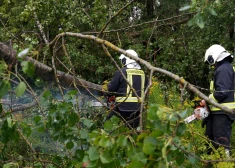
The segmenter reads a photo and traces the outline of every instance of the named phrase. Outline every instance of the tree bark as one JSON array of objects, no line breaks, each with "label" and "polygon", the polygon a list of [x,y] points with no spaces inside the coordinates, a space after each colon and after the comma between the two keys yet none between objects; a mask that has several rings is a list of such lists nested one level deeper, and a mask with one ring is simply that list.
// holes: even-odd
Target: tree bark
[{"label": "tree bark", "polygon": [[147,0],[146,2],[147,16],[150,18],[152,18],[154,14],[154,0]]},{"label": "tree bark", "polygon": [[[74,81],[76,86],[77,87],[81,89],[82,88],[87,89],[91,92],[97,94],[101,94],[102,92],[101,93],[102,86],[84,80],[80,78],[74,78],[74,76],[67,74],[64,72],[58,70],[57,72],[59,81],[61,85],[68,88],[70,87],[74,87],[74,83],[73,85]],[[34,64],[35,68],[35,75],[40,78],[46,81],[53,82],[55,82],[56,79],[52,68],[40,62],[29,57],[25,57],[24,59]],[[16,51],[4,44],[0,42],[0,58],[2,59],[11,67],[17,64]]]}]

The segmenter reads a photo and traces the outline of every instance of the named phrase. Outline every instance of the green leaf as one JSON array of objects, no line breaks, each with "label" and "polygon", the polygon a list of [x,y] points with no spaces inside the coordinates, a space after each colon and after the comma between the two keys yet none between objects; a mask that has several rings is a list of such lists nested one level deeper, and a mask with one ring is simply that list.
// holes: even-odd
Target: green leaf
[{"label": "green leaf", "polygon": [[21,64],[23,72],[29,76],[30,77],[32,77],[34,74],[35,69],[34,65],[30,62],[26,61],[22,61]]},{"label": "green leaf", "polygon": [[121,147],[125,147],[127,144],[127,137],[123,135],[122,135],[120,136],[119,136],[117,140],[117,144]]},{"label": "green leaf", "polygon": [[164,135],[164,134],[165,133],[160,130],[156,130],[154,131],[153,131],[151,135],[154,137],[156,137],[156,138],[161,136]]},{"label": "green leaf", "polygon": [[159,107],[158,111],[157,112],[157,116],[161,119],[166,119],[168,114],[173,112],[173,109],[166,107]]},{"label": "green leaf", "polygon": [[112,144],[112,141],[110,137],[103,136],[100,138],[99,145],[103,147],[108,147],[112,146],[113,142]]},{"label": "green leaf", "polygon": [[78,91],[76,90],[71,90],[65,94],[68,94],[66,95],[74,96],[78,94]]},{"label": "green leaf", "polygon": [[191,25],[192,27],[195,22],[195,18],[193,18],[189,20],[188,23],[187,23],[190,28]]},{"label": "green leaf", "polygon": [[185,155],[179,152],[179,154],[177,156],[176,162],[179,166],[184,163],[185,157],[184,158]]},{"label": "green leaf", "polygon": [[146,164],[148,159],[146,157],[143,152],[139,152],[137,153],[133,156],[132,160],[135,161],[142,162],[140,163]]},{"label": "green leaf", "polygon": [[195,6],[197,2],[196,0],[191,0],[192,7],[193,6]]},{"label": "green leaf", "polygon": [[19,167],[19,164],[17,163],[10,162],[10,163],[5,164],[4,163],[3,168],[10,168]]},{"label": "green leaf", "polygon": [[24,82],[20,82],[16,88],[15,90],[16,96],[21,97],[19,96],[23,95],[24,91],[25,93],[26,88],[26,84]]},{"label": "green leaf", "polygon": [[46,91],[43,93],[43,97],[46,99],[49,99],[52,95],[50,91]]},{"label": "green leaf", "polygon": [[154,104],[150,104],[150,106],[148,110],[147,117],[148,120],[158,120],[157,112],[158,110],[158,106]]},{"label": "green leaf", "polygon": [[139,134],[137,138],[137,141],[140,141],[149,135],[149,134],[144,132],[140,134]]},{"label": "green leaf", "polygon": [[217,15],[216,11],[212,8],[209,8],[210,13],[214,16],[218,16]]},{"label": "green leaf", "polygon": [[84,119],[83,123],[86,127],[90,128],[93,124],[93,121],[88,119]]},{"label": "green leaf", "polygon": [[4,61],[0,61],[0,72],[2,72],[7,71],[8,67],[6,63]]},{"label": "green leaf", "polygon": [[90,160],[93,161],[98,159],[99,157],[99,152],[97,148],[98,147],[92,146],[91,146],[88,151],[88,155]]},{"label": "green leaf", "polygon": [[205,24],[202,17],[199,15],[198,15],[196,19],[196,23],[202,30],[204,28]]},{"label": "green leaf", "polygon": [[154,151],[156,147],[157,142],[156,138],[149,136],[145,138],[144,141],[143,147],[143,151],[145,154],[149,154],[149,155],[153,154]]},{"label": "green leaf", "polygon": [[109,120],[107,120],[104,124],[104,129],[108,130],[112,130],[113,126],[113,122]]},{"label": "green leaf", "polygon": [[184,133],[186,129],[186,125],[184,123],[180,123],[177,128],[176,133],[177,136],[179,136],[183,134],[184,134]]},{"label": "green leaf", "polygon": [[41,116],[35,116],[34,118],[34,122],[37,124],[39,124],[41,120]]},{"label": "green leaf", "polygon": [[23,122],[21,123],[20,124],[20,125],[23,130],[24,135],[26,135],[28,137],[31,135],[32,131],[28,124],[24,122]]},{"label": "green leaf", "polygon": [[111,122],[112,120],[113,124],[118,124],[120,120],[117,116],[113,116],[112,118],[111,116]]},{"label": "green leaf", "polygon": [[7,93],[10,88],[10,84],[8,80],[0,80],[0,97],[2,97]]},{"label": "green leaf", "polygon": [[109,151],[105,151],[101,153],[100,156],[101,162],[105,164],[105,163],[109,163],[112,162],[113,158],[110,152]]},{"label": "green leaf", "polygon": [[82,161],[83,158],[85,154],[85,151],[81,149],[77,149],[75,153],[75,156],[78,161]]},{"label": "green leaf", "polygon": [[62,158],[61,157],[57,155],[58,156],[56,156],[52,159],[53,161],[54,162],[58,164],[60,164],[62,162]]},{"label": "green leaf", "polygon": [[74,143],[71,141],[70,141],[66,143],[66,148],[68,149],[72,149],[74,147]]},{"label": "green leaf", "polygon": [[75,125],[75,124],[79,122],[79,120],[78,116],[75,112],[71,112],[68,117],[69,117],[68,123],[70,127]]},{"label": "green leaf", "polygon": [[44,125],[42,124],[38,127],[37,131],[40,132],[44,132],[46,129]]},{"label": "green leaf", "polygon": [[144,166],[144,164],[138,161],[135,160],[131,162],[127,167],[128,168],[143,168]]},{"label": "green leaf", "polygon": [[68,92],[64,95],[64,99],[67,100],[72,100],[74,96],[78,94],[78,91],[76,90],[72,90]]},{"label": "green leaf", "polygon": [[188,157],[189,163],[190,161],[193,165],[194,164],[196,163],[196,158],[190,155]]},{"label": "green leaf", "polygon": [[172,122],[178,121],[178,116],[177,118],[176,114],[172,114],[169,116],[169,120]]},{"label": "green leaf", "polygon": [[90,139],[93,140],[97,139],[98,138],[99,140],[100,136],[100,133],[99,132],[95,130],[96,131],[92,131],[89,135]]},{"label": "green leaf", "polygon": [[7,117],[7,123],[9,128],[12,128],[13,125],[12,120],[10,117]]},{"label": "green leaf", "polygon": [[88,139],[88,130],[86,129],[82,129],[79,131],[81,139]]},{"label": "green leaf", "polygon": [[184,111],[178,113],[180,117],[184,119],[185,118],[186,118],[188,114],[188,110],[184,110]]}]

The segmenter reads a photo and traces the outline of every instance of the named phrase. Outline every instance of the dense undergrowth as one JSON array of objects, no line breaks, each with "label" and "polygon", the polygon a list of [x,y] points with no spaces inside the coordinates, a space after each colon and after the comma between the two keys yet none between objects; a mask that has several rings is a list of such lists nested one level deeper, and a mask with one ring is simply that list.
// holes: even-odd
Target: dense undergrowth
[{"label": "dense undergrowth", "polygon": [[[45,91],[40,101],[40,108],[33,108],[30,110],[14,113],[5,114],[5,117],[1,119],[0,144],[0,161],[3,167],[81,167],[127,167],[131,168],[142,167],[203,167],[210,164],[215,167],[230,167],[234,166],[234,162],[217,162],[225,157],[222,149],[215,151],[210,155],[207,154],[207,145],[211,145],[204,135],[204,128],[201,127],[201,121],[196,121],[186,125],[182,120],[192,114],[194,104],[186,90],[182,90],[176,82],[169,85],[162,83],[153,77],[153,84],[146,99],[145,110],[143,114],[143,131],[139,133],[139,128],[136,130],[130,130],[118,117],[114,117],[110,120],[104,121],[108,111],[105,107],[92,107],[89,99],[85,99],[83,106],[76,104],[82,101],[82,96],[77,96],[78,92],[74,90],[68,91],[62,100],[58,99],[52,91]],[[212,160],[216,160],[216,162],[209,163]]]}]

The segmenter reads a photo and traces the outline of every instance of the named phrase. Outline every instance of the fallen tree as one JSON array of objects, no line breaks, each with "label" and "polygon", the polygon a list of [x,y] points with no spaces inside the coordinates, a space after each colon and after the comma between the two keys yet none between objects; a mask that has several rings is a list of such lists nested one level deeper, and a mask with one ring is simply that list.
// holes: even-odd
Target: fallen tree
[{"label": "fallen tree", "polygon": [[[61,85],[67,87],[74,87],[74,83],[77,87],[82,88],[80,87],[88,89],[92,91],[96,91],[100,94],[102,87],[101,85],[98,85],[87,81],[77,77],[76,78],[73,76],[64,72],[57,70],[57,76]],[[25,60],[30,62],[34,64],[35,68],[35,75],[46,81],[50,81],[53,82],[57,79],[56,78],[54,75],[53,68],[50,67],[36,60],[29,57],[25,57]],[[0,42],[0,56],[7,64],[11,66],[11,67],[16,65],[18,62],[16,56],[17,56],[17,52],[11,48],[4,44]]]},{"label": "fallen tree", "polygon": [[[154,72],[158,72],[167,76],[173,79],[183,85],[184,89],[188,89],[210,104],[223,110],[229,113],[235,114],[235,111],[219,104],[205,95],[201,92],[193,85],[188,82],[183,78],[166,70],[152,66],[150,63],[138,57],[133,56],[133,55],[128,53],[124,50],[107,41],[92,35],[84,35],[80,33],[65,32],[60,34],[56,36],[54,40],[47,45],[51,46],[55,45],[58,40],[63,37],[74,37],[78,38],[91,40],[103,46],[105,52],[107,56],[112,57],[111,56],[107,49],[108,48],[125,55],[133,59],[141,64],[146,66],[150,72],[149,83],[148,90],[151,86],[151,78]],[[50,67],[29,57],[25,57],[26,60],[34,64],[35,68],[35,75],[36,75],[44,80],[49,81],[57,81],[57,83],[71,87],[75,84],[75,86],[81,87],[85,88],[89,93],[91,90],[95,90],[100,93],[102,92],[102,86],[84,80],[65,73],[61,71],[55,70],[58,72],[54,73],[53,68]],[[7,64],[11,65],[15,65],[17,62],[16,55],[16,51],[2,43],[0,43],[0,56]]]}]

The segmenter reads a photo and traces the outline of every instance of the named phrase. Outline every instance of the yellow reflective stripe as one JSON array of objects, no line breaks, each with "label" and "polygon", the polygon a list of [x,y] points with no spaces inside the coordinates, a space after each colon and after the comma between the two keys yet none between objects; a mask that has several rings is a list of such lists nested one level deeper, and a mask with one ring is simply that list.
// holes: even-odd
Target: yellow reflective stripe
[{"label": "yellow reflective stripe", "polygon": [[132,91],[129,85],[127,84],[126,96],[127,95],[129,96],[127,97],[116,97],[116,102],[141,102],[143,98],[144,94],[144,89],[145,79],[145,75],[143,71],[142,70],[132,69],[128,69],[126,70],[127,74],[127,80],[132,87],[133,85],[133,75],[140,75],[141,77],[141,98],[138,99],[137,97],[132,97]]},{"label": "yellow reflective stripe", "polygon": [[[235,67],[233,67],[234,73],[235,71]],[[235,91],[234,93],[234,99],[235,97]],[[234,78],[234,83],[235,81],[235,76]],[[234,88],[235,90],[235,87]]]},{"label": "yellow reflective stripe", "polygon": [[143,75],[145,74],[141,75],[141,97],[143,100],[144,95],[144,91],[145,81],[145,75]]},{"label": "yellow reflective stripe", "polygon": [[209,97],[210,98],[217,102],[218,102],[213,95],[214,94],[210,94]]},{"label": "yellow reflective stripe", "polygon": [[212,79],[210,82],[210,92],[213,93],[214,89],[214,81]]},{"label": "yellow reflective stripe", "polygon": [[142,100],[142,98],[138,99],[137,97],[116,97],[116,102],[141,102]]},{"label": "yellow reflective stripe", "polygon": [[127,73],[135,75],[144,75],[144,72],[142,70],[132,69],[127,69],[127,71],[126,69]]},{"label": "yellow reflective stripe", "polygon": [[130,83],[126,85],[128,86],[127,87],[126,95],[132,95],[132,90],[131,90],[129,85],[130,84],[132,86],[133,86],[132,79],[132,75],[134,74],[129,73],[127,68],[127,80],[127,81]]},{"label": "yellow reflective stripe", "polygon": [[[235,102],[231,102],[233,103],[224,103],[220,104],[223,105],[230,109],[235,109]],[[214,90],[214,83],[213,79],[210,83],[210,91],[213,92]],[[215,107],[210,105],[211,112],[212,111],[220,111],[221,109]],[[234,73],[235,71],[235,67],[233,67]],[[234,96],[235,98],[235,94],[234,92]],[[214,96],[213,97],[214,99]]]},{"label": "yellow reflective stripe", "polygon": [[[221,105],[225,106],[230,109],[235,109],[235,103],[234,102],[232,103],[222,103]],[[213,106],[210,106],[211,111],[219,111],[222,110],[218,108]]]}]

